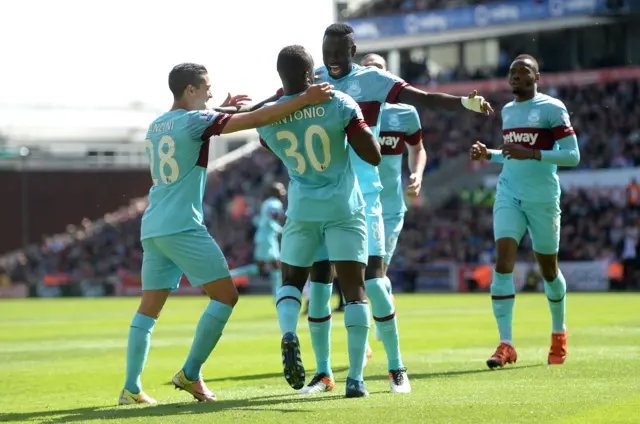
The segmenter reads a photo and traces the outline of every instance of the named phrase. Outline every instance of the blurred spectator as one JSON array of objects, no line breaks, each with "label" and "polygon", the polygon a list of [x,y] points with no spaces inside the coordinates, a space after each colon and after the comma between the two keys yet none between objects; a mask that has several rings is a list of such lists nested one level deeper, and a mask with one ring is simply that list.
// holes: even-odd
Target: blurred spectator
[{"label": "blurred spectator", "polygon": [[637,181],[636,178],[632,178],[626,190],[627,197],[627,201],[630,207],[635,208],[640,207],[640,185]]},{"label": "blurred spectator", "polygon": [[2,266],[0,266],[0,287],[7,287],[12,284],[11,283],[11,278],[7,270]]},{"label": "blurred spectator", "polygon": [[623,285],[627,287],[637,287],[638,277],[638,271],[640,271],[640,238],[638,225],[630,225],[625,230],[624,238],[618,243],[618,255],[623,267]]}]

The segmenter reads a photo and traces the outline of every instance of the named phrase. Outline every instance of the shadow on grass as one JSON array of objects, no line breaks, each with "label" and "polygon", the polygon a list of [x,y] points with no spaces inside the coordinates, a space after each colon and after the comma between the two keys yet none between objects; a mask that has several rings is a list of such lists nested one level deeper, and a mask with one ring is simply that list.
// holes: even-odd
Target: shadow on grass
[{"label": "shadow on grass", "polygon": [[[314,402],[324,402],[344,399],[344,395],[339,392],[320,396],[306,397],[297,396],[294,391],[289,394],[276,394],[243,399],[219,400],[213,403],[187,403],[161,404],[156,406],[138,407],[90,407],[71,409],[16,413],[0,414],[0,422],[29,421],[44,421],[51,423],[85,422],[95,420],[118,420],[128,418],[157,418],[175,416],[194,415],[218,411],[233,410],[240,410],[256,412],[276,412],[295,415],[314,411],[302,409],[287,409],[286,405],[302,404]],[[513,366],[496,371],[488,369],[480,369],[408,374],[412,380],[418,380],[442,377],[452,377],[491,372],[505,372],[540,367],[545,364],[535,364],[523,366]],[[282,373],[267,373],[218,379],[225,380],[248,381],[280,377]],[[386,375],[375,375],[366,377],[366,381],[376,381],[389,379]],[[371,395],[386,394],[386,391],[374,391]],[[340,367],[335,372],[347,371],[346,367]],[[282,404],[283,408],[267,407]]]},{"label": "shadow on grass", "polygon": [[[154,406],[136,407],[125,406],[113,407],[89,407],[72,409],[17,413],[0,414],[0,422],[29,421],[44,421],[51,423],[87,422],[94,420],[120,420],[128,418],[164,418],[172,416],[178,416],[195,415],[212,412],[230,410],[242,410],[254,412],[275,412],[295,415],[309,413],[313,411],[302,409],[287,409],[285,405],[302,404],[312,402],[324,402],[344,399],[344,395],[338,393],[325,396],[313,397],[299,397],[294,394],[290,395],[241,399],[229,400],[221,400],[211,403],[187,403],[163,404]],[[267,408],[271,405],[283,405],[283,408]]]}]

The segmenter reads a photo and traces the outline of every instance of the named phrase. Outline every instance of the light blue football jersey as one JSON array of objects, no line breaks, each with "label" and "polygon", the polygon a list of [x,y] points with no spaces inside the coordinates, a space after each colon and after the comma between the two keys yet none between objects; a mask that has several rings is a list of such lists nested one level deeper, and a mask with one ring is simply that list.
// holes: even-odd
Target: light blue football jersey
[{"label": "light blue football jersey", "polygon": [[[374,67],[363,67],[353,63],[353,69],[349,74],[339,79],[332,78],[325,66],[318,68],[316,72],[322,71],[321,79],[334,85],[334,90],[344,92],[353,98],[361,108],[365,121],[372,131],[375,137],[379,137],[380,111],[383,103],[396,103],[398,93],[408,84],[398,77],[392,74]],[[377,167],[367,163],[352,152],[352,160],[363,193],[365,194],[382,191],[382,185]]]},{"label": "light blue football jersey", "polygon": [[262,203],[259,215],[255,217],[254,223],[257,228],[257,230],[254,236],[254,243],[259,244],[273,244],[277,243],[278,237],[282,231],[282,227],[278,218],[283,215],[283,203],[277,198],[271,197]]},{"label": "light blue football jersey", "polygon": [[[503,134],[503,143],[518,143],[530,149],[541,150],[559,150],[557,141],[575,134],[566,107],[560,100],[544,94],[538,93],[533,99],[522,102],[509,102],[502,110]],[[533,202],[548,202],[560,199],[560,186],[557,174],[557,166],[552,164],[534,160],[521,160],[505,159],[498,181],[498,191],[518,199]]]},{"label": "light blue football jersey", "polygon": [[202,204],[206,179],[206,170],[208,162],[209,138],[214,135],[220,135],[231,115],[209,111],[196,111],[176,110],[165,113],[150,124],[146,137],[145,146],[149,159],[152,184],[149,194],[149,204],[142,217],[141,239],[170,235],[196,229],[204,228]]},{"label": "light blue football jersey", "polygon": [[402,160],[405,149],[405,144],[416,145],[422,142],[422,132],[420,118],[416,110],[413,106],[401,104],[384,104],[381,114],[380,133],[378,140],[381,145],[382,160],[378,167],[381,181],[383,187],[380,197],[382,203],[383,215],[393,215],[404,213],[407,209],[405,203],[402,182]]},{"label": "light blue football jersey", "polygon": [[[308,106],[273,124],[258,129],[261,139],[273,153],[277,155],[287,167],[290,178],[288,193],[288,202],[287,217],[295,220],[306,221],[330,221],[343,219],[351,216],[353,212],[364,207],[364,199],[351,163],[350,150],[346,137],[349,126],[365,125],[360,108],[352,98],[337,91],[332,99],[319,105]],[[283,96],[277,102],[284,101],[294,96]]]}]

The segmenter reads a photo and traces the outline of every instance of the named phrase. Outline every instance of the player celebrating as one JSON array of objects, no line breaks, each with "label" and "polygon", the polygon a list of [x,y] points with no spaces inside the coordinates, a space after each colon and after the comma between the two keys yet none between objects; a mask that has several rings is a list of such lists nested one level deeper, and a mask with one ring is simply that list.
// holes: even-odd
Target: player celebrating
[{"label": "player celebrating", "polygon": [[[347,24],[332,24],[325,31],[323,42],[323,56],[324,66],[317,70],[319,78],[332,83],[336,89],[350,95],[361,107],[365,120],[377,138],[379,132],[380,110],[383,103],[402,103],[421,108],[440,108],[456,111],[468,109],[486,115],[493,111],[488,103],[474,91],[469,97],[459,97],[441,93],[428,93],[412,87],[398,77],[374,67],[363,67],[353,63],[356,48],[353,29]],[[366,289],[373,313],[387,356],[391,391],[395,393],[407,393],[411,390],[405,367],[401,358],[397,325],[393,300],[387,289],[384,268],[385,247],[384,226],[379,194],[382,189],[378,168],[353,155],[352,161],[365,199],[368,232],[369,256],[366,271]],[[317,365],[316,375],[301,393],[310,393],[329,390],[333,387],[332,371],[329,362],[330,325],[331,315],[330,303],[332,276],[331,267],[325,255],[320,255],[311,272],[311,292],[308,318]]]},{"label": "player celebrating", "polygon": [[237,268],[230,271],[231,277],[259,275],[265,275],[267,265],[269,269],[269,277],[272,289],[273,296],[275,296],[281,284],[282,278],[280,268],[280,248],[278,239],[282,229],[281,223],[284,213],[282,201],[286,195],[286,189],[282,183],[276,182],[270,187],[269,196],[262,204],[258,215],[254,217],[254,224],[257,228],[254,238],[254,258],[256,263]]},{"label": "player celebrating", "polygon": [[560,188],[556,166],[577,166],[580,158],[576,135],[571,125],[566,106],[559,100],[538,92],[537,87],[540,75],[537,61],[530,55],[519,55],[511,65],[508,79],[515,98],[502,109],[503,143],[498,150],[488,150],[484,144],[476,142],[470,150],[470,159],[475,160],[489,160],[504,165],[498,181],[496,199],[494,205],[494,235],[497,247],[497,257],[491,289],[492,302],[500,337],[500,344],[487,363],[490,368],[501,367],[508,363],[516,363],[517,356],[512,337],[512,316],[515,299],[513,272],[519,242],[528,229],[532,241],[534,254],[540,268],[552,318],[551,347],[548,354],[548,364],[563,364],[567,354],[567,332],[565,324],[566,282],[558,266],[558,255],[560,232]]},{"label": "player celebrating", "polygon": [[[404,215],[407,209],[404,200],[404,195],[402,187],[402,157],[406,143],[408,150],[408,163],[410,171],[410,183],[407,188],[407,195],[411,198],[417,197],[420,193],[422,178],[427,161],[427,155],[422,142],[422,132],[420,118],[415,108],[411,106],[399,104],[384,104],[381,113],[380,134],[378,139],[381,146],[382,161],[378,167],[381,181],[383,188],[380,194],[385,237],[385,252],[383,268],[385,283],[391,295],[391,283],[386,274],[404,224]],[[387,66],[385,59],[376,54],[368,54],[363,58],[362,66],[374,66],[386,72]]]},{"label": "player celebrating", "polygon": [[184,366],[172,379],[176,387],[186,391],[200,401],[214,401],[216,396],[205,386],[200,374],[202,366],[216,345],[238,299],[238,294],[229,274],[227,263],[220,249],[203,224],[202,205],[208,159],[209,141],[211,136],[263,126],[289,115],[304,106],[325,101],[332,97],[330,84],[311,87],[302,95],[267,109],[245,114],[233,115],[205,110],[205,103],[211,98],[209,78],[205,66],[185,62],[173,68],[169,75],[169,86],[174,96],[173,107],[150,124],[145,145],[150,162],[150,170],[153,184],[149,193],[149,204],[142,218],[141,239],[144,252],[142,268],[142,300],[130,326],[127,350],[126,382],[119,398],[119,404],[157,403],[143,392],[140,378],[149,350],[151,333],[170,292],[177,289],[182,273],[186,275],[192,285],[201,287],[211,299],[198,324],[192,346]]},{"label": "player celebrating", "polygon": [[281,223],[284,212],[283,205],[283,201],[286,195],[286,189],[282,183],[278,182],[272,185],[269,198],[263,202],[257,222],[257,230],[254,237],[255,250],[254,255],[258,268],[259,272],[262,276],[265,272],[265,265],[270,265],[269,276],[272,288],[272,293],[274,297],[281,284],[282,278],[280,268],[280,248],[278,239],[282,229]]},{"label": "player celebrating", "polygon": [[[364,121],[360,109],[354,100],[342,93],[336,93],[332,100],[317,106],[304,108],[270,126],[257,129],[261,138],[287,167],[291,181],[289,185],[287,219],[283,230],[282,255],[283,285],[278,292],[276,305],[279,323],[283,336],[281,343],[285,379],[295,390],[304,387],[305,373],[301,360],[296,328],[301,306],[301,293],[309,275],[309,270],[322,246],[327,246],[329,260],[333,262],[342,284],[347,303],[344,319],[348,334],[349,370],[346,386],[346,397],[368,396],[363,379],[363,364],[370,323],[369,310],[365,294],[364,271],[367,259],[367,237],[364,210],[365,203],[351,163],[350,146],[363,161],[375,167],[381,160],[379,145]],[[302,46],[288,46],[280,52],[277,64],[278,72],[282,80],[284,96],[277,103],[296,97],[311,85],[314,78],[313,58]]]}]

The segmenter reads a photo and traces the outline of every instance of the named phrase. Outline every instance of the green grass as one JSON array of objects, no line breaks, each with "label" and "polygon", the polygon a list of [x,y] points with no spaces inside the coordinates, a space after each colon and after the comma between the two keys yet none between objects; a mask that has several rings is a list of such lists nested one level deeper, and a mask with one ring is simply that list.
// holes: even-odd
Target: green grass
[{"label": "green grass", "polygon": [[[333,348],[332,359],[337,381],[336,391],[313,397],[300,397],[292,391],[281,376],[280,335],[271,298],[245,295],[240,301],[219,344],[204,369],[205,380],[220,400],[213,404],[198,404],[166,383],[182,365],[188,351],[196,323],[207,302],[204,298],[171,298],[153,334],[151,353],[143,379],[145,390],[162,404],[150,407],[115,407],[124,378],[125,350],[129,323],[137,304],[137,298],[25,300],[0,302],[0,421],[64,423],[88,422],[251,423],[278,422],[369,423],[639,423],[640,415],[640,294],[577,294],[568,295],[569,355],[566,365],[550,367],[545,364],[550,340],[550,317],[544,294],[517,295],[514,330],[519,359],[517,364],[498,371],[488,371],[484,362],[497,346],[497,334],[488,295],[399,295],[397,301],[403,355],[413,387],[412,395],[390,395],[382,344],[371,342],[376,354],[364,373],[371,396],[367,399],[343,399],[347,362],[346,335],[341,315],[334,315]],[[299,321],[303,357],[309,372],[315,367],[305,319]]]}]

